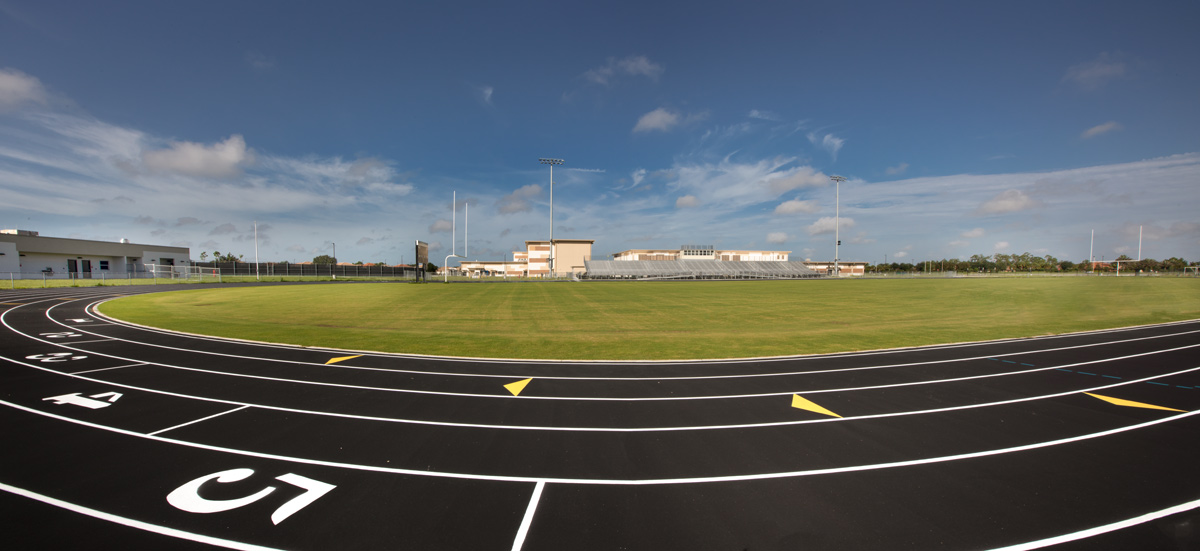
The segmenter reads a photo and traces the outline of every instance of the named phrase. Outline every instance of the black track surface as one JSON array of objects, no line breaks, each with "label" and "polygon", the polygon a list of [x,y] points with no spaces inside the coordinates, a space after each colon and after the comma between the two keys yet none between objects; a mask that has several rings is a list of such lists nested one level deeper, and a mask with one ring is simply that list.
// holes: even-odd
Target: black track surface
[{"label": "black track surface", "polygon": [[[266,345],[180,335],[122,324],[95,314],[95,303],[160,287],[0,291],[0,522],[10,549],[112,548],[449,549],[712,549],[716,550],[869,549],[1200,549],[1200,321],[1053,337],[857,354],[719,362],[575,363],[441,359]],[[841,417],[791,407],[796,394]],[[503,386],[529,377],[533,379],[516,397]]]}]

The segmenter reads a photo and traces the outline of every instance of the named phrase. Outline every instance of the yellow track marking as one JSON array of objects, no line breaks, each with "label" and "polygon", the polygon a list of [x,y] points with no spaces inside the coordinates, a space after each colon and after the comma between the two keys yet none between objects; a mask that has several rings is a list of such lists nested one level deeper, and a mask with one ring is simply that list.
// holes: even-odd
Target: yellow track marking
[{"label": "yellow track marking", "polygon": [[329,360],[324,364],[328,365],[343,361],[360,357],[363,355],[353,355],[351,356],[337,357]]},{"label": "yellow track marking", "polygon": [[1187,411],[1138,402],[1088,393],[1083,393],[1118,406],[1142,408],[1178,412],[1185,412]]},{"label": "yellow track marking", "polygon": [[523,380],[522,380],[503,385],[512,395],[516,396],[520,394],[523,390],[532,380],[532,378],[528,378]]},{"label": "yellow track marking", "polygon": [[843,417],[823,407],[818,405],[811,401],[796,394],[794,394],[792,400],[791,407],[839,418]]}]

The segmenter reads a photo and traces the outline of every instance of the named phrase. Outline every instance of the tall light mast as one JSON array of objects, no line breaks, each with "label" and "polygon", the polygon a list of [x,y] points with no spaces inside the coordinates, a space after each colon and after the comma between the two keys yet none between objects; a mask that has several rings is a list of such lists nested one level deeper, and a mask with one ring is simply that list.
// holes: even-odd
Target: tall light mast
[{"label": "tall light mast", "polygon": [[550,165],[550,255],[548,261],[549,273],[552,277],[554,274],[554,256],[555,248],[553,236],[554,221],[553,185],[554,187],[553,172],[553,165],[563,165],[564,160],[553,158],[539,158],[539,162],[542,164]]},{"label": "tall light mast", "polygon": [[840,238],[840,183],[846,180],[844,176],[834,175],[830,178],[835,182],[835,250],[834,267],[833,272],[835,277],[840,276],[839,258]]}]

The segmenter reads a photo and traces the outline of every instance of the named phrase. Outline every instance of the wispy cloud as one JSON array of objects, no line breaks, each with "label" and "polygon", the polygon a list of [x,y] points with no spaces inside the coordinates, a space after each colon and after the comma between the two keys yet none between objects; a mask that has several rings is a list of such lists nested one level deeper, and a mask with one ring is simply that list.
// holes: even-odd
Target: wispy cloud
[{"label": "wispy cloud", "polygon": [[1041,202],[1026,195],[1023,191],[1015,189],[1010,189],[1004,191],[980,205],[976,213],[984,215],[995,214],[1003,214],[1017,212],[1034,208],[1041,206]]},{"label": "wispy cloud", "polygon": [[496,203],[497,212],[501,214],[512,214],[522,212],[529,212],[533,210],[532,200],[542,197],[543,189],[539,184],[530,184],[521,187],[511,193],[500,198]]},{"label": "wispy cloud", "polygon": [[643,76],[655,80],[666,70],[662,65],[652,61],[644,55],[636,55],[619,59],[610,57],[605,64],[587,71],[582,76],[587,80],[602,85],[608,85],[616,78],[624,76]]},{"label": "wispy cloud", "polygon": [[818,203],[812,200],[789,200],[777,206],[774,210],[774,214],[779,215],[813,214],[820,211],[821,209]]},{"label": "wispy cloud", "polygon": [[1099,89],[1111,81],[1125,77],[1130,73],[1130,64],[1128,56],[1117,54],[1101,53],[1095,60],[1071,66],[1063,77],[1062,82],[1072,84],[1089,91]]},{"label": "wispy cloud", "polygon": [[836,161],[838,153],[845,143],[845,140],[837,137],[830,133],[822,134],[815,132],[809,132],[807,135],[808,140],[814,145],[824,150],[829,153],[833,160]]},{"label": "wispy cloud", "polygon": [[700,200],[696,196],[690,195],[686,195],[678,198],[675,203],[676,208],[682,209],[685,208],[692,208],[700,206]]},{"label": "wispy cloud", "polygon": [[887,175],[899,175],[905,173],[909,167],[909,163],[900,163],[899,165],[892,167],[887,168],[885,171]]},{"label": "wispy cloud", "polygon": [[276,68],[276,62],[274,58],[257,51],[249,51],[244,55],[244,60],[247,65],[255,70],[264,71]]},{"label": "wispy cloud", "polygon": [[836,231],[844,231],[854,227],[855,223],[854,219],[844,216],[839,218],[831,217],[822,217],[806,228],[807,233],[812,236],[829,234],[833,234]]},{"label": "wispy cloud", "polygon": [[46,105],[48,101],[48,95],[40,80],[14,69],[0,68],[0,112],[9,111],[25,105],[32,104]]},{"label": "wispy cloud", "polygon": [[782,244],[787,242],[789,238],[788,234],[785,232],[772,232],[767,234],[766,241],[771,244]]},{"label": "wispy cloud", "polygon": [[678,126],[695,123],[707,119],[709,113],[705,112],[693,113],[685,115],[669,109],[661,107],[641,116],[632,131],[636,133],[658,131],[667,132]]},{"label": "wispy cloud", "polygon": [[229,178],[241,175],[243,168],[253,163],[254,157],[253,152],[247,149],[245,141],[241,135],[234,135],[224,141],[209,145],[187,142],[175,142],[165,149],[142,152],[142,164],[152,172],[164,172],[204,178]]},{"label": "wispy cloud", "polygon": [[1114,121],[1110,121],[1105,123],[1092,127],[1084,131],[1081,135],[1081,139],[1088,139],[1122,129],[1122,125]]},{"label": "wispy cloud", "polygon": [[781,116],[776,113],[764,110],[752,109],[747,116],[750,118],[777,122],[781,120]]}]

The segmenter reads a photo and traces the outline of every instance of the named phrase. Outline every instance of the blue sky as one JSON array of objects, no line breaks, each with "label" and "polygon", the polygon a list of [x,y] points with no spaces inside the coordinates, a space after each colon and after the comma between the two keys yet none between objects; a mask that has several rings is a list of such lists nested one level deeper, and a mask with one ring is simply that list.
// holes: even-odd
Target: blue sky
[{"label": "blue sky", "polygon": [[1141,227],[1144,257],[1200,259],[1200,5],[1195,2],[935,2],[569,3],[425,2],[0,2],[0,226],[35,230],[50,236],[156,243],[254,256],[253,223],[258,222],[261,259],[304,261],[336,249],[340,261],[411,261],[413,240],[429,241],[438,259],[451,252],[451,195],[458,192],[458,253],[463,252],[465,210],[470,209],[470,257],[496,261],[549,234],[549,170],[538,157],[564,158],[554,173],[555,237],[595,239],[596,256],[631,248],[673,248],[685,244],[793,251],[793,258],[832,259],[836,198],[830,175],[846,176],[840,190],[841,259],[874,262],[1027,252],[1084,261],[1094,229],[1097,257],[1136,256]]}]

